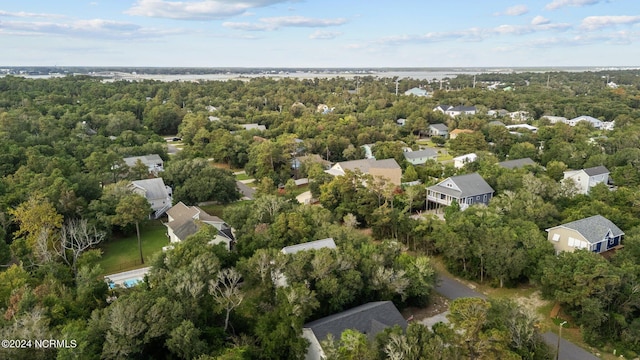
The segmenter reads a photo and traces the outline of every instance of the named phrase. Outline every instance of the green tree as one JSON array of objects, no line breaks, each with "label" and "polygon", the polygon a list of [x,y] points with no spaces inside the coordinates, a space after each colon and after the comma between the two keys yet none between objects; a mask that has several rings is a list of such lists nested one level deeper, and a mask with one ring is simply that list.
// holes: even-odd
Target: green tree
[{"label": "green tree", "polygon": [[116,213],[112,218],[112,223],[124,227],[135,223],[136,232],[138,243],[140,259],[141,263],[144,264],[144,260],[142,250],[139,223],[147,219],[152,210],[150,205],[146,198],[137,194],[130,194],[121,199],[116,207]]}]

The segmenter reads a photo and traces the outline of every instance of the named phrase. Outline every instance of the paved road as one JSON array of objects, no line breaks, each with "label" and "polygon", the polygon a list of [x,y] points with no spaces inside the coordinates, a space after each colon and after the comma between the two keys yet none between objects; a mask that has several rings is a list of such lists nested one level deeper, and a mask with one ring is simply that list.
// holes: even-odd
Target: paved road
[{"label": "paved road", "polygon": [[236,181],[237,186],[243,197],[249,200],[253,200],[256,190],[250,187],[239,181]]},{"label": "paved road", "polygon": [[[439,283],[434,290],[451,300],[462,297],[476,297],[486,299],[486,296],[478,292],[473,290],[459,281],[451,277],[441,273],[438,273]],[[598,360],[596,356],[574,344],[563,339],[561,339],[559,360]],[[547,332],[541,335],[546,343],[555,350],[558,339],[557,335],[551,332]]]},{"label": "paved road", "polygon": [[451,300],[453,300],[462,297],[477,297],[481,298],[486,299],[486,296],[473,290],[466,285],[455,279],[441,273],[438,273],[439,284],[437,285],[435,289],[437,292]]},{"label": "paved road", "polygon": [[[562,338],[560,344],[559,360],[598,360],[599,358],[585,350],[570,342]],[[555,349],[557,345],[558,337],[557,335],[551,332],[547,332],[541,335],[547,344]]]}]

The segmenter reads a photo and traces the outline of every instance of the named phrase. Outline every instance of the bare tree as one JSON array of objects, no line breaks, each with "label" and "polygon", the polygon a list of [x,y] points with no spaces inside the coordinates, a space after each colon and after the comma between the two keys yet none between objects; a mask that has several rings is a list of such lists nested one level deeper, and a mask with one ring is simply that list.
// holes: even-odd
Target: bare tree
[{"label": "bare tree", "polygon": [[217,280],[211,280],[209,283],[209,291],[215,301],[226,311],[224,329],[227,330],[231,311],[240,305],[244,299],[244,295],[239,288],[241,276],[239,272],[232,268],[222,269],[218,274]]},{"label": "bare tree", "polygon": [[95,226],[90,226],[86,219],[73,219],[66,222],[62,227],[60,231],[60,242],[56,248],[56,252],[66,264],[70,266],[75,274],[77,273],[77,262],[81,254],[85,251],[98,244],[104,240],[106,234],[97,230]]}]

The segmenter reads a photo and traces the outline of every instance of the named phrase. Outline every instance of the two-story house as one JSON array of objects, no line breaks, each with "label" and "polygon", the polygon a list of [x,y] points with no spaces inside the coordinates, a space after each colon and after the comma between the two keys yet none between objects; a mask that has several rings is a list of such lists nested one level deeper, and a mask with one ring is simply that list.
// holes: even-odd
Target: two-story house
[{"label": "two-story house", "polygon": [[600,183],[607,185],[609,178],[609,170],[603,166],[598,166],[579,170],[570,170],[564,172],[564,179],[571,179],[575,184],[579,194],[588,194],[591,188]]},{"label": "two-story house", "polygon": [[153,211],[152,217],[156,219],[163,215],[172,205],[172,189],[168,186],[165,185],[162,178],[154,178],[150,179],[146,179],[133,181],[129,184],[129,189],[133,191],[133,192],[146,198],[150,205]]},{"label": "two-story house", "polygon": [[494,194],[494,189],[477,173],[462,175],[450,177],[433,186],[427,187],[427,208],[436,208],[442,206],[450,206],[454,200],[459,204],[461,209],[463,210],[474,204],[482,204],[487,205]]},{"label": "two-story house", "polygon": [[600,215],[597,215],[571,222],[547,229],[548,235],[548,239],[553,245],[557,254],[563,251],[573,252],[577,249],[586,249],[593,252],[600,253],[616,248],[621,244],[624,232],[611,221]]}]

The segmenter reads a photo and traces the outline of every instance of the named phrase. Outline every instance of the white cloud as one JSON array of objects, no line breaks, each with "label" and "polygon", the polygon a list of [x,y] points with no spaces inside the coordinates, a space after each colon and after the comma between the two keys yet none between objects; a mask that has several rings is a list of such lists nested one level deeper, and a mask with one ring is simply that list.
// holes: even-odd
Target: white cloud
[{"label": "white cloud", "polygon": [[567,6],[581,7],[583,6],[597,4],[601,0],[553,0],[552,2],[547,4],[545,7],[546,10],[555,10]]},{"label": "white cloud", "polygon": [[319,27],[327,27],[345,24],[347,20],[343,18],[331,19],[317,19],[300,16],[286,16],[282,17],[260,18],[258,23],[241,22],[224,22],[222,25],[226,27],[238,30],[251,31],[267,31],[276,30],[285,27],[308,27],[312,28]]},{"label": "white cloud", "polygon": [[129,9],[124,12],[130,15],[173,19],[190,20],[212,20],[228,18],[234,16],[243,14],[251,9],[268,6],[274,4],[287,2],[290,0],[242,0],[238,1],[218,0],[190,1],[141,0],[137,0],[137,2]]},{"label": "white cloud", "polygon": [[341,33],[343,32],[335,32],[318,30],[308,36],[311,39],[320,39],[324,40],[329,39],[333,39],[343,34]]},{"label": "white cloud", "polygon": [[65,16],[54,14],[40,13],[18,12],[9,12],[1,10],[0,11],[0,17],[8,17],[31,18],[62,18]]},{"label": "white cloud", "polygon": [[67,36],[79,38],[125,39],[146,38],[150,38],[179,33],[179,30],[164,29],[164,30],[144,28],[132,23],[99,19],[92,19],[90,20],[79,20],[66,23],[44,22],[10,21],[6,21],[2,22],[2,32],[6,34],[23,35],[44,35],[48,36],[52,35]]},{"label": "white cloud", "polygon": [[537,16],[533,18],[531,22],[531,25],[541,25],[550,23],[550,20],[545,18],[542,16]]},{"label": "white cloud", "polygon": [[494,14],[494,15],[499,16],[503,15],[510,16],[519,16],[525,14],[529,12],[528,6],[520,4],[522,5],[518,5],[512,6],[508,8],[503,12],[499,12]]},{"label": "white cloud", "polygon": [[591,16],[584,18],[581,24],[581,27],[588,30],[595,30],[600,29],[606,27],[620,25],[633,24],[640,23],[640,16],[631,16],[626,15],[622,16]]}]

